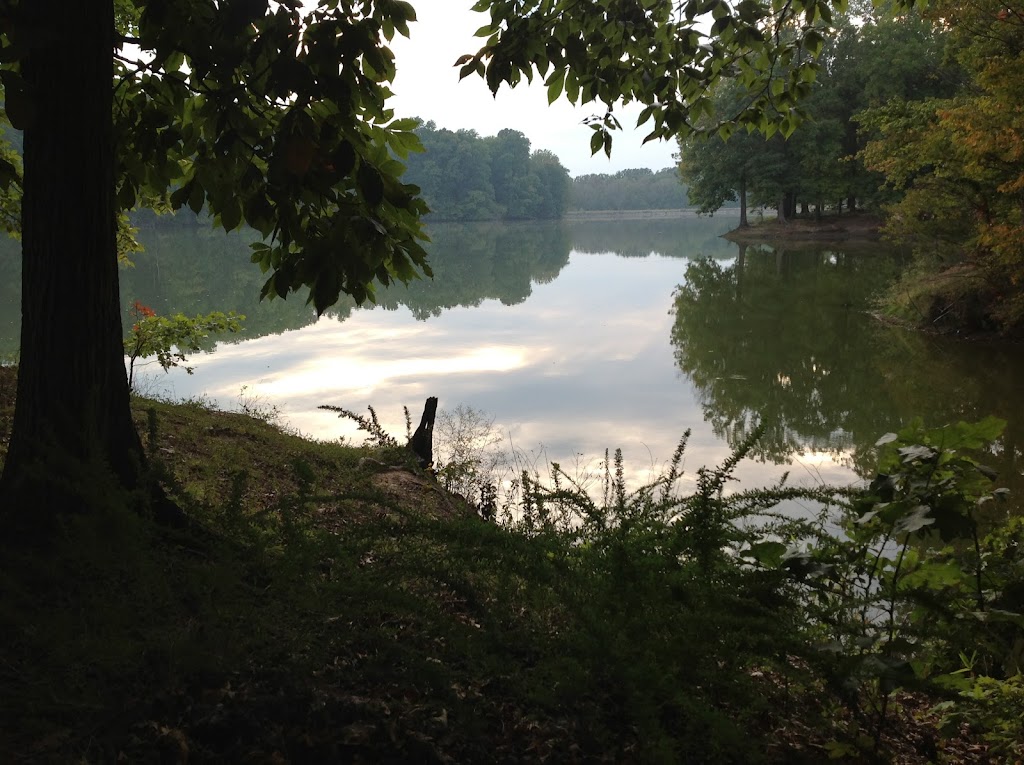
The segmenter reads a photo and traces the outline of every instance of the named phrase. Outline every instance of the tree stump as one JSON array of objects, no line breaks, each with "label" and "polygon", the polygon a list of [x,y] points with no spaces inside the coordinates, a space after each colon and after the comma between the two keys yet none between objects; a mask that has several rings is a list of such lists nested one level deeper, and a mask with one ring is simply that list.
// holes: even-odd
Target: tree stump
[{"label": "tree stump", "polygon": [[437,397],[427,397],[419,426],[414,433],[408,443],[407,447],[415,453],[421,466],[425,468],[431,466],[433,462],[432,452],[433,448],[432,437],[438,402]]}]

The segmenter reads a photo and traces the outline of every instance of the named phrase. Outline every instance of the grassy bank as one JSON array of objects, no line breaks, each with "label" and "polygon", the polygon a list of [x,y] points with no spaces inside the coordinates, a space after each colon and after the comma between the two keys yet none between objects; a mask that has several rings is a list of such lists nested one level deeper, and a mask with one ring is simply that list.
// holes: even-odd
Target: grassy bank
[{"label": "grassy bank", "polygon": [[[505,527],[483,522],[461,499],[443,493],[431,478],[411,468],[403,450],[377,451],[306,441],[259,419],[193,405],[136,400],[134,409],[149,452],[172,496],[202,527],[185,533],[164,529],[125,509],[115,496],[94,518],[70,518],[46,554],[7,548],[0,557],[0,760],[7,762],[455,762],[817,763],[822,761],[979,762],[987,755],[967,729],[939,732],[933,697],[904,691],[892,696],[884,724],[873,727],[873,692],[839,687],[831,660],[812,646],[824,625],[810,623],[792,578],[776,566],[738,565],[722,552],[739,533],[726,516],[772,502],[755,493],[730,504],[721,499],[729,468],[703,474],[695,497],[669,499],[670,482],[629,498],[609,470],[610,516],[561,485],[524,500],[524,522]],[[0,368],[0,444],[7,436],[13,403],[13,370]]]}]

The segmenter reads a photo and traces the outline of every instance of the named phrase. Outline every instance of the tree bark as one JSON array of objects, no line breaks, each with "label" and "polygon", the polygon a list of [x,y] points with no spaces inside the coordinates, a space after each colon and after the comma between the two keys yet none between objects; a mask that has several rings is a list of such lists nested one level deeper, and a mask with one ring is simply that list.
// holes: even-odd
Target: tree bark
[{"label": "tree bark", "polygon": [[46,30],[22,65],[35,113],[24,129],[24,158],[22,316],[17,398],[9,450],[0,484],[4,524],[41,530],[60,512],[87,510],[109,500],[110,488],[136,489],[143,471],[144,453],[132,421],[123,354],[116,243],[113,125],[113,0],[35,0],[24,4],[34,29]]}]

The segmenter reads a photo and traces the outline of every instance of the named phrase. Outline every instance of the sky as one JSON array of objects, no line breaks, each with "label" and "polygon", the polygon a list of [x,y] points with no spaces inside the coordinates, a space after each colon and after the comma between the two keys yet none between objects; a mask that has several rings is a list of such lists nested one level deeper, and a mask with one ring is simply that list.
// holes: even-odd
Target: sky
[{"label": "sky", "polygon": [[494,99],[480,76],[473,75],[460,82],[454,62],[462,54],[476,52],[483,43],[483,38],[473,38],[473,32],[489,21],[488,15],[471,11],[472,0],[420,0],[414,3],[418,20],[410,26],[410,40],[396,34],[390,46],[396,57],[397,76],[392,88],[395,94],[390,104],[398,116],[416,116],[436,123],[439,128],[476,130],[481,136],[495,135],[504,128],[518,130],[528,137],[534,150],[545,149],[554,152],[573,176],[591,173],[612,173],[629,168],[646,167],[656,170],[675,165],[672,154],[678,150],[674,142],[653,142],[641,145],[647,130],[633,130],[640,109],[635,106],[617,112],[624,129],[616,135],[611,158],[590,155],[589,142],[592,132],[581,120],[600,110],[592,104],[576,109],[563,99],[548,107],[545,87],[538,77],[532,87],[523,81],[515,90],[502,89]]}]

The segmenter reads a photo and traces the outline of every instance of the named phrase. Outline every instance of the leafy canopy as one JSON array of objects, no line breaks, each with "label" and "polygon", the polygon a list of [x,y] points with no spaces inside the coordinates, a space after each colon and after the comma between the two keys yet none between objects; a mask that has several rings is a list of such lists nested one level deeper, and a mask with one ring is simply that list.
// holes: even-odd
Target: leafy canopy
[{"label": "leafy canopy", "polygon": [[[307,284],[316,309],[321,312],[345,292],[360,301],[374,298],[374,282],[407,281],[421,272],[429,275],[419,218],[426,210],[416,187],[401,182],[401,159],[420,148],[413,119],[396,119],[386,103],[396,68],[387,43],[397,33],[406,35],[416,11],[402,0],[324,0],[309,10],[296,0],[270,4],[267,0],[119,0],[116,7],[123,46],[115,53],[115,104],[113,117],[118,148],[117,201],[123,211],[168,194],[173,209],[207,210],[226,231],[246,223],[262,234],[265,240],[254,245],[252,258],[268,275],[262,295],[284,297]],[[33,97],[19,75],[19,60],[32,45],[34,32],[14,9],[7,14],[2,74],[7,116],[18,129],[31,125]]]},{"label": "leafy canopy", "polygon": [[[735,133],[730,125],[718,122],[741,110],[749,96],[742,84],[731,78],[719,81],[712,94],[715,108],[713,117],[703,117],[698,124],[707,130],[680,139],[680,170],[690,185],[690,199],[703,212],[714,212],[745,186],[753,204],[777,204],[781,195],[788,194],[804,205],[815,204],[820,214],[823,205],[871,207],[888,200],[891,194],[877,190],[883,178],[866,170],[858,154],[871,136],[868,130],[857,132],[859,114],[897,98],[921,99],[951,96],[959,85],[963,72],[944,53],[950,36],[945,26],[916,12],[865,20],[863,8],[853,8],[835,16],[832,32],[819,53],[817,79],[799,105],[807,118],[798,131],[784,142],[778,134],[765,141],[763,135]],[[719,135],[708,135],[717,127]]]},{"label": "leafy canopy", "polygon": [[723,77],[736,78],[748,95],[741,109],[723,119],[771,134],[779,129],[788,136],[801,118],[797,101],[808,94],[817,69],[815,58],[822,46],[835,10],[845,10],[846,0],[741,0],[735,3],[722,0],[537,0],[507,1],[479,0],[473,10],[489,11],[491,20],[476,33],[487,41],[477,52],[458,59],[462,77],[475,73],[485,78],[493,92],[539,74],[547,85],[550,102],[563,96],[575,104],[603,104],[605,113],[590,118],[592,152],[612,150],[612,131],[621,127],[614,113],[615,104],[637,102],[643,105],[637,125],[653,124],[645,140],[674,139],[695,130],[702,116],[714,117],[712,86]]},{"label": "leafy canopy", "polygon": [[1024,9],[1020,2],[1006,4],[990,0],[967,4],[937,1],[930,12],[949,30],[956,58],[971,80],[953,96],[919,101],[892,101],[866,113],[861,122],[875,137],[863,150],[865,165],[884,174],[887,184],[903,196],[889,223],[890,234],[916,245],[920,269],[929,276],[915,284],[906,279],[893,291],[894,303],[899,306],[898,294],[916,295],[907,314],[937,326],[1018,332],[1024,328],[1024,168],[1024,119],[1020,106],[1024,97]]},{"label": "leafy canopy", "polygon": [[[208,211],[226,231],[247,223],[263,235],[251,256],[268,276],[261,294],[282,297],[307,285],[318,312],[335,302],[344,291],[360,302],[375,297],[374,285],[428,274],[419,217],[427,210],[415,186],[402,182],[402,159],[420,148],[413,119],[397,119],[387,104],[396,64],[387,43],[397,34],[407,35],[416,10],[404,0],[321,0],[311,9],[296,0],[115,0],[116,17],[123,45],[116,53],[115,122],[118,150],[118,204],[123,211],[167,195],[171,207]],[[637,101],[645,105],[638,122],[653,125],[647,139],[678,137],[713,113],[711,86],[722,77],[737,78],[749,96],[737,113],[723,117],[754,130],[792,132],[799,119],[798,99],[808,93],[834,9],[843,10],[846,0],[686,0],[596,0],[584,4],[569,0],[479,0],[473,9],[490,13],[490,22],[479,30],[485,46],[459,60],[462,76],[479,73],[493,90],[542,75],[551,101],[563,96],[575,104],[603,103],[605,112],[590,119],[593,151],[611,151],[615,104]],[[19,75],[19,61],[32,46],[35,33],[21,18],[19,2],[0,3],[6,30],[0,64],[6,112],[17,128],[33,120],[33,97]],[[18,174],[16,166],[0,163],[0,188]]]},{"label": "leafy canopy", "polygon": [[[426,210],[415,186],[401,182],[402,160],[420,148],[413,119],[397,119],[387,104],[396,64],[387,43],[397,34],[407,35],[416,10],[404,0],[320,0],[312,9],[295,0],[115,0],[122,45],[116,53],[115,123],[118,146],[118,205],[125,210],[167,196],[171,207],[208,211],[226,231],[248,223],[265,238],[254,246],[253,259],[268,276],[261,294],[282,297],[307,285],[318,312],[348,292],[358,301],[375,299],[375,286],[428,273],[419,218]],[[843,11],[847,0],[591,0],[479,0],[473,10],[489,12],[491,20],[478,31],[484,47],[458,60],[462,75],[481,74],[493,91],[539,74],[547,85],[549,98],[604,105],[604,113],[590,118],[593,151],[611,151],[617,103],[643,103],[639,123],[652,125],[647,139],[675,139],[714,115],[713,86],[721,77],[737,79],[747,96],[734,114],[713,116],[715,121],[789,135],[801,117],[798,101],[809,93],[834,10]],[[33,97],[19,75],[20,62],[37,34],[21,19],[20,2],[0,2],[5,31],[0,66],[6,112],[17,128],[33,120]],[[9,162],[0,166],[0,188],[18,173]]]}]

